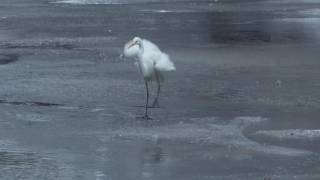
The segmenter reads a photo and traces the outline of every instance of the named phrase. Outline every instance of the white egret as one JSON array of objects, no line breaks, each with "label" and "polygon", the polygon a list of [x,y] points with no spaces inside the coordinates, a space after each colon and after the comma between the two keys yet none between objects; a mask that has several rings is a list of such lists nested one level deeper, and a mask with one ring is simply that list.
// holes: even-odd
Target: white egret
[{"label": "white egret", "polygon": [[146,93],[147,99],[146,97],[145,114],[142,118],[148,119],[152,119],[148,115],[149,97],[148,81],[156,81],[158,86],[157,94],[155,98],[151,107],[159,107],[158,99],[160,94],[161,84],[164,80],[162,73],[164,71],[175,71],[176,69],[173,63],[170,59],[168,55],[160,50],[157,45],[148,40],[139,38],[140,37],[136,37],[132,39],[132,40],[125,44],[124,49],[123,55],[128,58],[138,59],[139,60],[135,63],[138,67],[145,80]]}]

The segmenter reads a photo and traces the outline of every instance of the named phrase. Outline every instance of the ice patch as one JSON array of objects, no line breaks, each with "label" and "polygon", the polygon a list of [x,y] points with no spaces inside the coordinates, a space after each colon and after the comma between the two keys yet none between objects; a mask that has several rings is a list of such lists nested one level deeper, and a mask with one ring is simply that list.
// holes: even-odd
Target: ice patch
[{"label": "ice patch", "polygon": [[309,140],[319,139],[320,137],[320,130],[316,130],[300,129],[289,129],[285,130],[268,130],[258,131],[254,134],[259,135],[261,135],[274,138],[284,139]]},{"label": "ice patch", "polygon": [[135,139],[140,139],[152,141],[164,140],[175,141],[185,141],[190,143],[213,144],[221,145],[245,150],[260,153],[290,156],[299,156],[311,154],[313,153],[309,151],[270,145],[263,145],[249,139],[243,135],[243,130],[249,126],[266,120],[265,118],[259,117],[238,117],[228,122],[223,122],[225,123],[218,122],[216,118],[211,117],[209,118],[204,118],[192,119],[195,123],[180,123],[168,126],[154,127],[131,127],[114,131],[112,132],[112,136],[116,138]]}]

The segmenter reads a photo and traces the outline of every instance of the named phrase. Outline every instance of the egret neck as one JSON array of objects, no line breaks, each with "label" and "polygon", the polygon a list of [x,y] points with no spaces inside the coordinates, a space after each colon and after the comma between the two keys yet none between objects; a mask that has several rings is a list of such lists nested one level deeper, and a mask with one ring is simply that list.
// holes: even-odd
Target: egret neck
[{"label": "egret neck", "polygon": [[138,45],[139,45],[140,50],[138,54],[139,58],[141,58],[144,52],[144,48],[142,43],[144,42],[140,41]]}]

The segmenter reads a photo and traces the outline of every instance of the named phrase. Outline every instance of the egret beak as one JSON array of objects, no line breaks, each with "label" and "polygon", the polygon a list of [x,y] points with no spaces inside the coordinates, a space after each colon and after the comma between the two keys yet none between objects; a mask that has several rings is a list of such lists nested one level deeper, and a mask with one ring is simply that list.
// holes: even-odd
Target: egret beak
[{"label": "egret beak", "polygon": [[130,48],[136,44],[137,43],[131,42],[128,47],[129,48]]}]

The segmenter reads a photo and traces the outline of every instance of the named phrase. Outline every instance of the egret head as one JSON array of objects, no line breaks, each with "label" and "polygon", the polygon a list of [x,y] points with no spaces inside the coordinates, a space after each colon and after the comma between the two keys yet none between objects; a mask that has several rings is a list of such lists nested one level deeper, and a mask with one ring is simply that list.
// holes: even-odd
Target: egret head
[{"label": "egret head", "polygon": [[129,58],[133,58],[137,56],[138,56],[139,52],[140,52],[142,43],[142,39],[138,37],[136,37],[134,38],[127,43],[125,44],[124,49],[124,53],[123,53],[125,57]]},{"label": "egret head", "polygon": [[131,42],[131,43],[128,48],[131,48],[133,46],[138,45],[140,48],[142,44],[142,39],[139,37],[134,37]]}]

